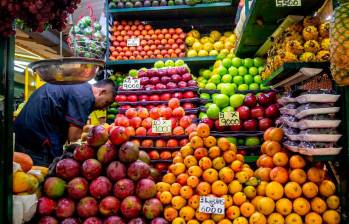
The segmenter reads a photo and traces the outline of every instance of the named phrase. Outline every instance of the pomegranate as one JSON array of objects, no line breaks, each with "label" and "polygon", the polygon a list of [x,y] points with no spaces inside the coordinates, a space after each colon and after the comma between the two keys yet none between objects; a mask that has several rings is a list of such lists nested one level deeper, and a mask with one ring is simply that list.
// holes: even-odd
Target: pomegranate
[{"label": "pomegranate", "polygon": [[136,190],[136,195],[141,199],[147,199],[151,198],[155,196],[157,192],[156,186],[153,180],[149,179],[142,179],[137,183]]},{"label": "pomegranate", "polygon": [[112,161],[107,168],[107,175],[109,179],[113,181],[117,181],[126,177],[126,168],[121,162],[117,161]]},{"label": "pomegranate", "polygon": [[52,213],[56,206],[56,202],[53,200],[49,198],[45,197],[41,197],[38,201],[37,208],[37,213],[42,216],[46,215],[50,215]]},{"label": "pomegranate", "polygon": [[108,139],[108,132],[104,127],[103,125],[97,125],[99,126],[95,126],[90,129],[87,139],[88,144],[93,147],[98,147],[104,144]]},{"label": "pomegranate", "polygon": [[88,159],[82,164],[81,168],[81,172],[84,177],[88,180],[91,180],[96,178],[101,174],[102,170],[102,165],[98,160],[94,159]]},{"label": "pomegranate", "polygon": [[137,218],[142,208],[142,204],[140,199],[134,196],[128,196],[122,201],[121,206],[121,212],[125,218]]},{"label": "pomegranate", "polygon": [[143,206],[143,212],[144,216],[148,219],[153,219],[157,217],[162,213],[163,209],[162,203],[156,198],[153,198],[146,201],[145,202]]},{"label": "pomegranate", "polygon": [[97,159],[103,164],[108,164],[114,160],[115,160],[117,156],[117,151],[113,144],[107,143],[106,143],[99,148],[97,152]]},{"label": "pomegranate", "polygon": [[69,196],[74,199],[80,199],[86,196],[88,192],[88,184],[87,180],[81,177],[77,177],[73,179],[68,183],[67,190]]},{"label": "pomegranate", "polygon": [[119,158],[121,162],[130,163],[136,161],[139,157],[139,149],[137,145],[132,142],[128,141],[121,146],[119,150]]},{"label": "pomegranate", "polygon": [[91,217],[87,219],[82,223],[85,224],[103,224],[101,220],[99,218],[95,217]]},{"label": "pomegranate", "polygon": [[126,222],[121,218],[117,216],[110,216],[106,219],[105,219],[103,224],[126,224]]},{"label": "pomegranate", "polygon": [[135,187],[133,181],[129,179],[123,179],[116,182],[113,188],[113,192],[116,197],[120,199],[123,199],[134,194],[134,191]]},{"label": "pomegranate", "polygon": [[74,159],[78,161],[82,162],[88,159],[96,157],[95,156],[95,152],[93,148],[86,144],[82,144],[84,145],[77,146],[74,151]]},{"label": "pomegranate", "polygon": [[92,181],[89,187],[90,193],[93,197],[99,199],[107,196],[111,190],[112,189],[112,185],[108,178],[104,177],[105,176],[101,176]]},{"label": "pomegranate", "polygon": [[70,217],[74,214],[75,210],[75,205],[74,201],[68,198],[61,198],[57,203],[56,212],[56,216],[59,218],[66,218]]},{"label": "pomegranate", "polygon": [[101,200],[101,201],[99,205],[99,210],[102,215],[107,216],[113,215],[118,213],[118,211],[120,207],[120,202],[116,197],[110,196],[108,196]]},{"label": "pomegranate", "polygon": [[77,206],[77,212],[80,217],[85,218],[92,217],[96,215],[98,211],[98,204],[96,200],[92,197],[88,197],[85,197],[80,200]]},{"label": "pomegranate", "polygon": [[76,161],[73,159],[68,158],[61,160],[57,163],[55,171],[57,176],[63,178],[61,179],[69,180],[73,179],[75,177],[79,176],[80,164]]},{"label": "pomegranate", "polygon": [[135,181],[138,181],[139,179],[146,178],[150,175],[150,166],[142,161],[138,160],[134,162],[133,162],[129,167],[127,171],[127,176],[131,179]]}]

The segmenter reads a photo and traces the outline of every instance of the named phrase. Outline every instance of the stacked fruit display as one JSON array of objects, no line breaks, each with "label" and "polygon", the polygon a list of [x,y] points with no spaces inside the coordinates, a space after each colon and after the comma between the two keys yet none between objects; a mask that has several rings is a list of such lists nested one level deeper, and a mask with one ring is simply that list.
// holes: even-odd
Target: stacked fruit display
[{"label": "stacked fruit display", "polygon": [[197,30],[191,30],[187,35],[185,42],[188,48],[186,53],[187,57],[206,56],[215,56],[219,55],[223,57],[228,55],[229,53],[233,53],[236,41],[236,35],[232,32],[225,32],[223,34],[216,30],[212,31],[207,35],[203,35]]},{"label": "stacked fruit display", "polygon": [[183,5],[194,5],[202,3],[225,2],[224,1],[218,0],[167,0],[160,0],[162,1],[154,0],[128,0],[124,1],[118,0],[111,0],[109,4],[109,8],[111,9],[115,8],[119,8],[148,7],[164,6]]},{"label": "stacked fruit display", "polygon": [[170,58],[185,57],[185,43],[184,43],[186,35],[181,28],[155,29],[150,25],[139,21],[126,21],[115,21],[113,25],[109,30],[111,34],[110,39],[110,55],[109,60],[137,60],[153,58]]},{"label": "stacked fruit display", "polygon": [[329,30],[330,22],[321,22],[319,17],[306,17],[303,21],[290,26],[279,36],[275,39],[272,48],[268,52],[268,57],[265,71],[262,73],[263,79],[265,79],[270,76],[273,72],[287,62],[320,62],[329,61],[330,57],[330,47]]},{"label": "stacked fruit display", "polygon": [[258,168],[255,172],[255,176],[262,181],[254,190],[255,197],[252,202],[257,210],[257,211],[264,215],[263,219],[268,221],[268,223],[323,223],[336,224],[340,223],[340,216],[338,210],[340,203],[339,197],[335,195],[336,193],[336,186],[328,177],[324,167],[320,165],[313,166],[307,165],[306,161],[299,155],[291,155],[281,147],[280,142],[283,137],[283,131],[279,128],[270,128],[264,134],[264,142],[261,148],[262,154],[257,161]]},{"label": "stacked fruit display", "polygon": [[101,224],[104,223],[125,223],[126,219],[129,223],[138,223],[144,219],[152,220],[161,215],[163,210],[162,205],[158,199],[154,198],[156,195],[156,188],[155,181],[158,176],[158,172],[147,164],[148,160],[145,153],[139,150],[138,146],[131,142],[127,142],[119,147],[112,142],[119,144],[122,142],[113,137],[113,130],[119,127],[111,127],[110,136],[104,126],[96,126],[91,129],[88,137],[87,144],[76,146],[72,158],[65,158],[59,161],[55,167],[55,173],[45,180],[43,188],[43,195],[39,200],[37,208],[37,212],[40,224],[67,223]]}]

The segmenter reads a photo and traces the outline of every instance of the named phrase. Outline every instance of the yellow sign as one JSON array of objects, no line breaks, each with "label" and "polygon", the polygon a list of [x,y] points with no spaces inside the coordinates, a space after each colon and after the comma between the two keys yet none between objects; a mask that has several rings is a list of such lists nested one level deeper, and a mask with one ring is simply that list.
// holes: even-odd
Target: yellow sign
[{"label": "yellow sign", "polygon": [[227,126],[238,125],[240,124],[239,113],[237,112],[220,112],[219,115],[219,125],[222,126]]},{"label": "yellow sign", "polygon": [[172,128],[172,124],[171,120],[153,120],[152,123],[152,132],[155,133],[171,133]]}]

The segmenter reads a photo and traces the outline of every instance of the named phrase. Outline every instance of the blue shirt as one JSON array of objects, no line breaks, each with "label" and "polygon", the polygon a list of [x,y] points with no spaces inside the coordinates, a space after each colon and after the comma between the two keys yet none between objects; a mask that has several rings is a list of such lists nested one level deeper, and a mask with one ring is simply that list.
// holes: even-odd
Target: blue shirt
[{"label": "blue shirt", "polygon": [[90,113],[92,112],[95,101],[91,85],[87,83],[72,85],[63,85],[45,84],[33,93],[15,121],[14,128],[16,136],[16,143],[32,150],[41,150],[48,147],[52,157],[60,156],[62,153],[62,147],[67,139],[68,135],[69,123],[82,127],[84,126]]}]

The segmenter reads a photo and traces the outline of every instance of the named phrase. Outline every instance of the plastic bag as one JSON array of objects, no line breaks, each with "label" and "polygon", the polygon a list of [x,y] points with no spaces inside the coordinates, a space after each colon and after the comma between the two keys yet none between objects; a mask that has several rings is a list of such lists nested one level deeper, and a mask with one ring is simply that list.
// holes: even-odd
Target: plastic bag
[{"label": "plastic bag", "polygon": [[335,107],[331,104],[327,103],[323,104],[309,103],[307,104],[303,104],[297,108],[297,113],[295,116],[299,119],[300,119],[307,116],[318,114],[328,114],[337,113],[340,109],[339,107]]},{"label": "plastic bag", "polygon": [[302,129],[317,128],[337,128],[341,122],[341,120],[337,120],[334,115],[335,114],[326,114],[322,115],[313,115],[305,117],[301,120],[298,123],[298,128]]},{"label": "plastic bag", "polygon": [[13,198],[13,224],[21,224],[29,221],[34,217],[36,210],[38,199],[36,194],[33,194],[29,195],[14,195]]}]

